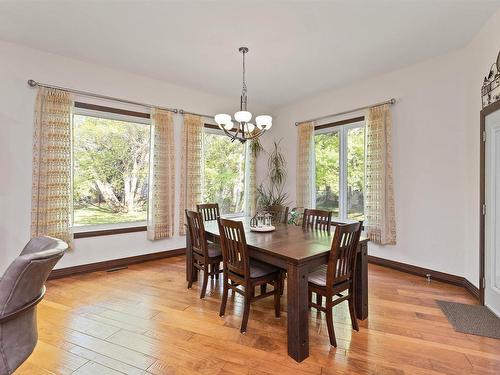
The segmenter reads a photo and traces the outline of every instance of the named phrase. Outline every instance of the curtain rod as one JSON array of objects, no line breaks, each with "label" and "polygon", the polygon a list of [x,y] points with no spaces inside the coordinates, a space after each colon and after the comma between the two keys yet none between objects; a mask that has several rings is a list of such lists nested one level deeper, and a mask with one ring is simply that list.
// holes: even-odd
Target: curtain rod
[{"label": "curtain rod", "polygon": [[29,79],[27,82],[30,87],[41,87],[55,89],[73,93],[79,95],[107,100],[117,101],[118,102],[150,108],[157,108],[175,113],[179,113],[179,110],[177,109],[168,108],[139,102],[132,101],[104,95],[68,88],[64,87],[57,86],[39,82]]},{"label": "curtain rod", "polygon": [[201,114],[193,112],[186,111],[182,109],[180,109],[179,108],[178,113],[183,115],[186,114],[197,116],[213,119],[214,117],[214,115]]},{"label": "curtain rod", "polygon": [[396,98],[392,98],[386,101],[377,103],[370,105],[365,106],[337,113],[323,116],[311,119],[298,122],[295,122],[295,126],[299,126],[298,125],[303,123],[316,121],[332,117],[334,117],[359,111],[362,110],[387,104],[392,105],[396,103]]}]

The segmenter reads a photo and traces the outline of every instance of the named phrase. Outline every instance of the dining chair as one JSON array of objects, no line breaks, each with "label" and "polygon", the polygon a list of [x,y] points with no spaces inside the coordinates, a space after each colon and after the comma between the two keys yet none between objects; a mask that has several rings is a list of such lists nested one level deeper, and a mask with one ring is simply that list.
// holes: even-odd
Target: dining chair
[{"label": "dining chair", "polygon": [[[242,222],[218,218],[218,224],[222,250],[224,282],[223,283],[223,293],[220,311],[220,317],[224,316],[227,303],[229,288],[234,292],[238,293],[244,297],[244,311],[240,331],[242,333],[246,332],[250,309],[251,302],[273,295],[274,299],[275,316],[280,318],[280,281],[281,275],[280,268],[250,258],[249,256],[243,224]],[[267,293],[266,289],[267,284],[272,284],[275,289]],[[260,294],[255,296],[255,286],[260,286]]]},{"label": "dining chair", "polygon": [[[308,278],[309,294],[309,306],[317,309],[326,313],[327,327],[331,346],[337,347],[333,323],[333,307],[347,300],[353,329],[359,331],[355,308],[355,287],[354,283],[356,270],[356,257],[358,244],[362,228],[362,221],[350,224],[341,224],[336,227],[327,265],[323,266],[309,274]],[[312,303],[312,292],[321,297],[320,302]],[[322,306],[322,296],[326,297],[326,306]]]},{"label": "dining chair", "polygon": [[322,230],[326,231],[330,231],[331,225],[331,211],[320,210],[316,209],[305,209],[303,214],[302,227],[305,228]]},{"label": "dining chair", "polygon": [[272,215],[273,219],[273,222],[283,224],[287,224],[288,218],[289,208],[288,206],[278,205],[272,205],[266,210]]},{"label": "dining chair", "polygon": [[23,249],[21,253],[9,266],[0,280],[0,374],[4,375],[13,373],[32,353],[38,341],[37,320],[37,304],[43,299],[45,292],[45,282],[56,263],[61,259],[68,247],[66,243],[58,239],[46,236],[33,237]]},{"label": "dining chair", "polygon": [[[220,270],[220,264],[222,260],[221,250],[218,244],[213,243],[209,243],[206,239],[203,216],[199,212],[191,211],[186,209],[185,211],[190,238],[191,250],[193,261],[193,267],[199,270],[203,271],[203,282],[200,297],[202,300],[205,296],[209,276],[215,277],[217,279],[222,270]],[[188,289],[192,288],[193,278],[193,271],[190,274],[190,279],[188,282]]]},{"label": "dining chair", "polygon": [[198,212],[202,214],[203,218],[203,220],[207,221],[216,220],[220,217],[219,205],[216,203],[210,203],[208,204],[198,204],[196,205],[197,209]]}]

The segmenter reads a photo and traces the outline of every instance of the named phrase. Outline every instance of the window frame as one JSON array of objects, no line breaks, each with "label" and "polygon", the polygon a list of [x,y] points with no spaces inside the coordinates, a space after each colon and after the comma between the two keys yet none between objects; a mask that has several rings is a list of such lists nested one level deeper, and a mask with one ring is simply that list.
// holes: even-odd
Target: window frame
[{"label": "window frame", "polygon": [[[224,217],[229,218],[234,218],[241,217],[245,216],[246,212],[246,208],[248,200],[247,199],[247,188],[246,190],[247,182],[247,168],[248,162],[247,147],[247,143],[245,143],[244,148],[244,153],[245,159],[244,161],[245,165],[244,198],[244,202],[243,211],[236,213],[224,214]],[[209,123],[204,123],[204,134],[208,133],[209,134],[213,134],[228,137],[217,125]],[[202,178],[202,196],[203,194],[204,184],[205,178],[203,169]],[[203,154],[204,152],[204,145],[203,147]]]},{"label": "window frame", "polygon": [[[316,125],[314,128],[314,137],[318,134],[325,134],[337,132],[339,137],[339,205],[338,209],[339,215],[338,217],[332,217],[335,221],[342,222],[353,222],[356,220],[348,218],[347,207],[347,177],[347,159],[348,155],[347,144],[347,139],[349,130],[366,127],[365,116],[360,116],[324,124]],[[312,182],[313,186],[312,193],[312,199],[313,207],[316,208],[316,163],[315,146],[314,149],[314,156],[312,166]],[[366,135],[365,137],[365,162],[366,160]],[[366,176],[366,167],[365,169],[365,178]]]},{"label": "window frame", "polygon": [[[104,106],[85,102],[75,101],[72,116],[72,122],[75,115],[79,115],[105,119],[138,123],[151,126],[151,118],[150,113],[127,110],[119,108]],[[75,239],[129,233],[147,231],[147,219],[139,221],[131,222],[75,226],[74,223],[74,210],[72,207],[71,218],[71,228]],[[74,160],[72,156],[71,181],[71,188],[73,191],[74,175]],[[73,156],[73,147],[74,139],[72,133],[72,154]]]}]

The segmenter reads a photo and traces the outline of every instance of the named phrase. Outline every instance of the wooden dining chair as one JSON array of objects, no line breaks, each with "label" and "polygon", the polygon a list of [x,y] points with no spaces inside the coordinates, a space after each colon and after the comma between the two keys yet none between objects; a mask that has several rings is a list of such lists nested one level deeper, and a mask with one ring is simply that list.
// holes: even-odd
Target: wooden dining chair
[{"label": "wooden dining chair", "polygon": [[[198,212],[185,210],[186,216],[186,220],[189,232],[193,262],[193,267],[199,270],[203,271],[203,282],[200,297],[202,300],[205,296],[209,276],[215,277],[217,279],[222,270],[220,270],[220,264],[222,261],[222,256],[220,247],[216,243],[207,243],[205,232],[203,216]],[[192,287],[194,272],[190,272],[190,279],[188,282],[188,290]]]},{"label": "wooden dining chair", "polygon": [[[281,277],[280,268],[249,258],[244,229],[242,222],[218,218],[218,223],[222,250],[224,282],[223,283],[223,295],[220,310],[220,317],[224,316],[227,303],[229,289],[244,296],[244,311],[240,331],[242,333],[246,332],[250,309],[251,302],[273,295],[274,299],[275,316],[280,318],[280,279]],[[267,284],[274,285],[274,290],[267,292],[266,289]],[[256,297],[255,292],[255,286],[260,286],[260,294]]]},{"label": "wooden dining chair", "polygon": [[302,227],[305,228],[322,230],[326,231],[330,231],[331,225],[331,211],[320,210],[316,209],[305,209],[303,214]]},{"label": "wooden dining chair", "polygon": [[[355,287],[354,283],[356,270],[356,257],[358,244],[361,233],[362,222],[349,224],[341,224],[336,227],[329,257],[328,264],[310,273],[308,277],[309,293],[309,306],[317,309],[326,313],[327,327],[331,346],[337,347],[333,323],[333,307],[344,301],[348,301],[350,316],[353,329],[359,331],[355,308]],[[326,306],[324,307],[321,302],[313,303],[312,298],[313,291],[317,296],[326,297]],[[340,294],[347,292],[345,295]]]},{"label": "wooden dining chair", "polygon": [[197,204],[197,211],[202,214],[203,218],[203,220],[207,221],[216,220],[220,217],[219,205],[216,203],[211,203],[209,204]]},{"label": "wooden dining chair", "polygon": [[267,211],[271,214],[273,218],[273,222],[281,224],[287,224],[288,220],[289,207],[288,206],[278,205],[273,205],[268,208]]}]

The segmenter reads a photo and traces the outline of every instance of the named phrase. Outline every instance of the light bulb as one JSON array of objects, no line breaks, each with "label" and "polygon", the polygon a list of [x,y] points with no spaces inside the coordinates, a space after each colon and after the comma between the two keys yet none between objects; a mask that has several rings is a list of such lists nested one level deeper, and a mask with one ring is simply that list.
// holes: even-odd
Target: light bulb
[{"label": "light bulb", "polygon": [[231,122],[231,116],[227,114],[217,114],[214,118],[215,121],[219,126],[227,124]]},{"label": "light bulb", "polygon": [[245,124],[246,130],[249,134],[250,133],[254,131],[255,127],[255,125],[251,123],[247,123]]},{"label": "light bulb", "polygon": [[228,122],[223,125],[224,129],[229,131],[230,130],[233,128],[233,123],[234,122],[230,121]]},{"label": "light bulb", "polygon": [[250,112],[246,111],[239,111],[234,114],[234,117],[236,121],[241,123],[245,123],[250,121],[252,117],[252,115]]},{"label": "light bulb", "polygon": [[262,130],[262,129],[266,130],[272,127],[272,117],[268,115],[260,115],[255,118],[256,124],[258,128]]}]

